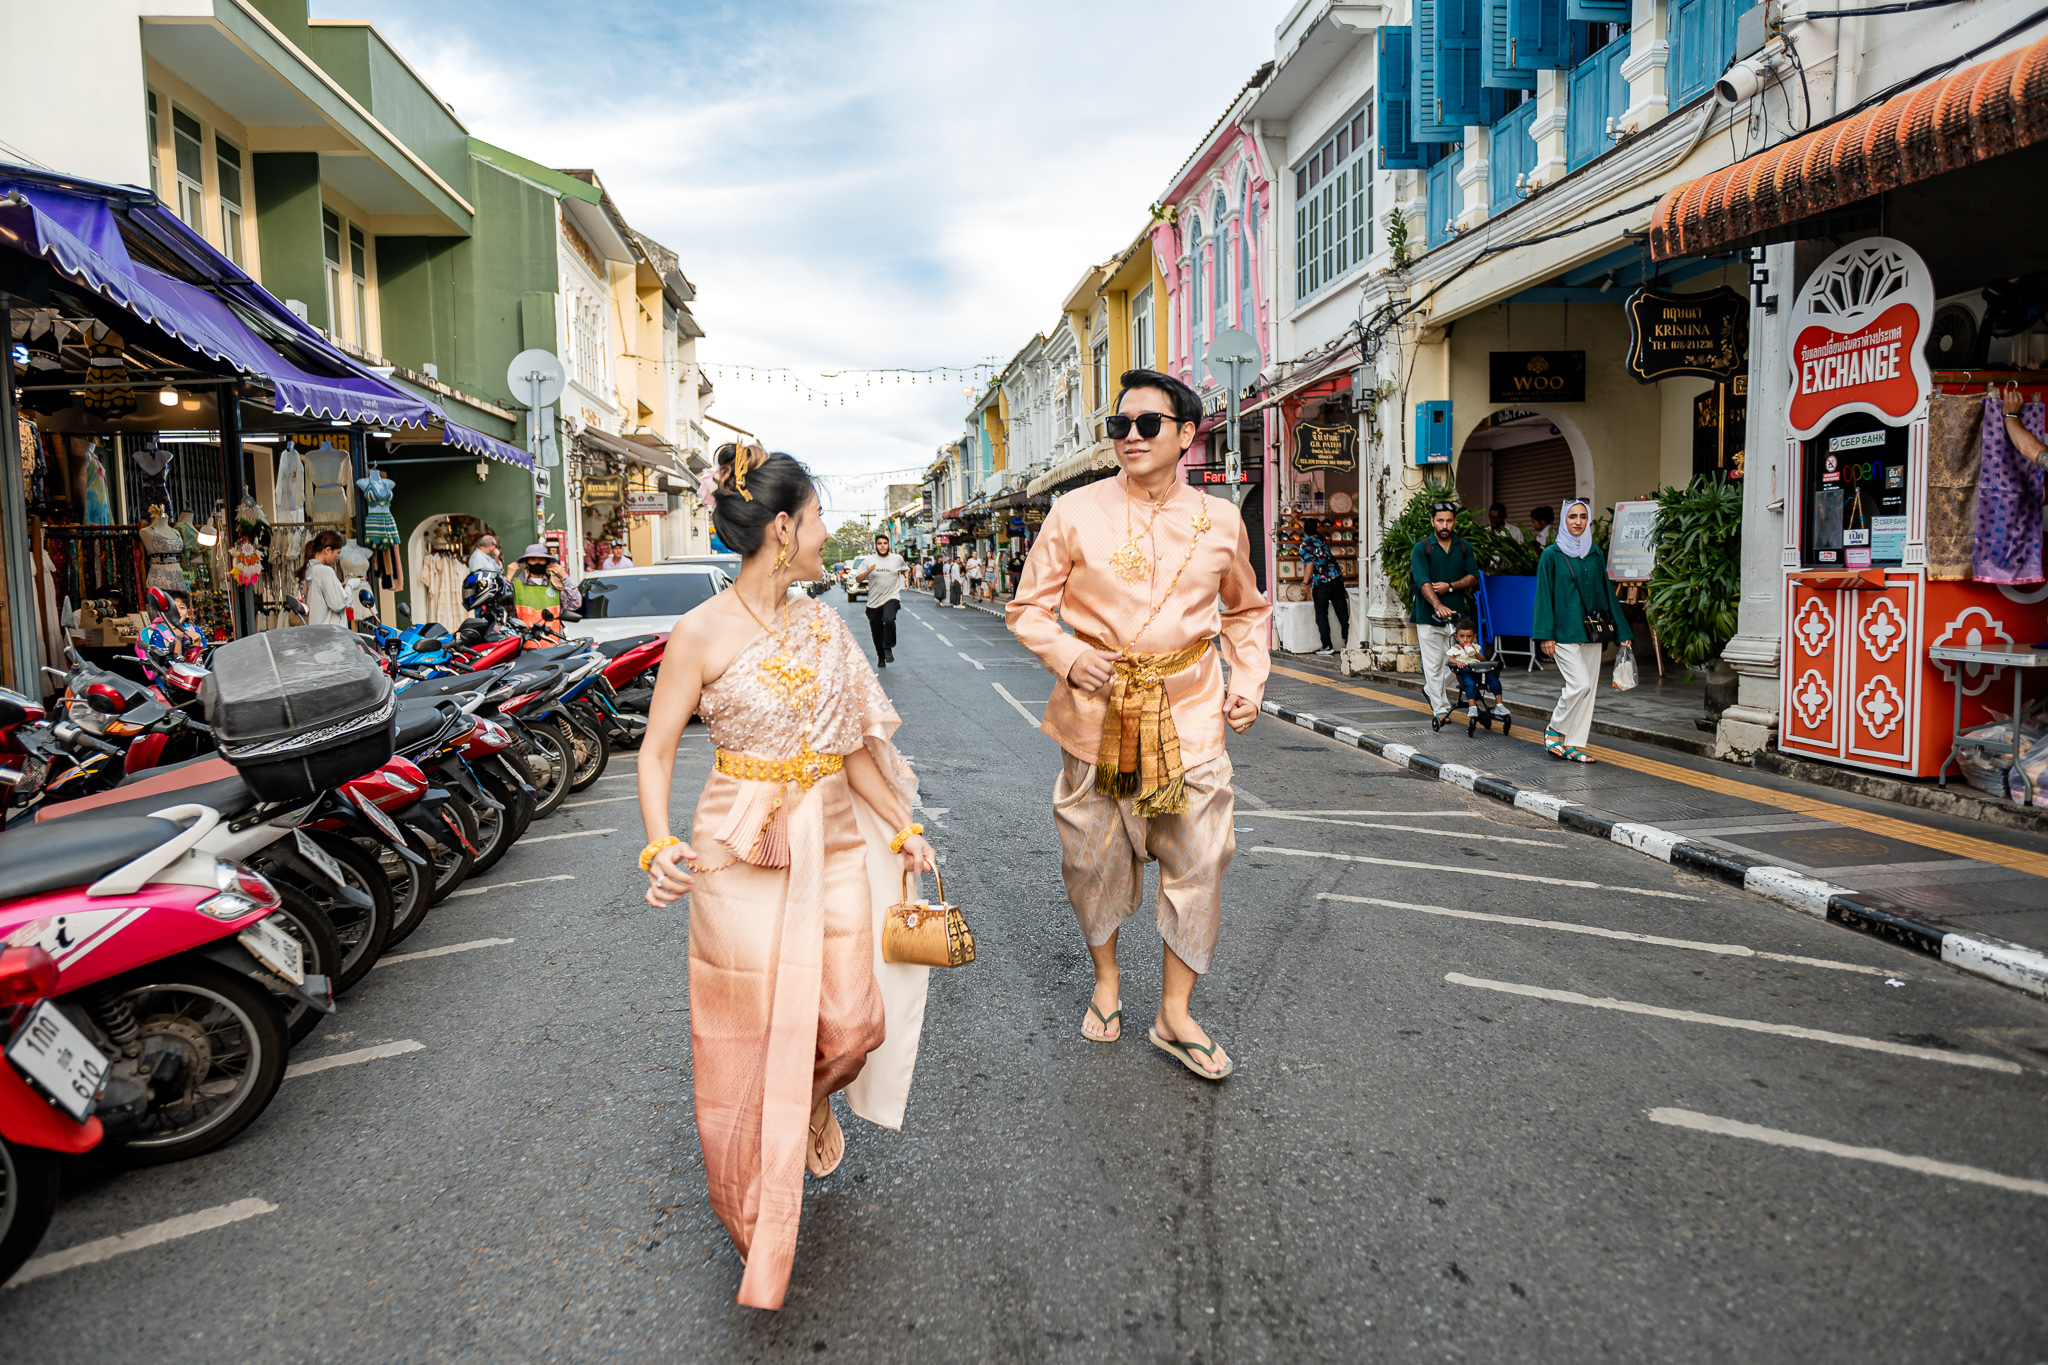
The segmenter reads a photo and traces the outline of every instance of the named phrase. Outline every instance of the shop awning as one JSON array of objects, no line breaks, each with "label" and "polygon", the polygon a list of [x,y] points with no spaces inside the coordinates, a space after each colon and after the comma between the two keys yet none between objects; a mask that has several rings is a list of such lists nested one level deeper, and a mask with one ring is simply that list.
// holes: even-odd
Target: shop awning
[{"label": "shop awning", "polygon": [[[387,426],[421,426],[440,420],[440,411],[339,352],[144,193],[75,182],[52,184],[31,172],[0,168],[0,241],[44,260],[66,275],[200,355],[270,384],[276,412]],[[192,283],[132,259],[116,211],[116,199],[131,220],[146,218],[149,235],[171,256],[194,267],[208,284]],[[253,325],[251,319],[339,374],[318,374],[289,359]]]},{"label": "shop awning", "polygon": [[1711,250],[1979,161],[2048,140],[2048,38],[1900,95],[1877,107],[1838,121],[1667,192],[1657,204],[1651,219],[1651,256],[1659,262]]},{"label": "shop awning", "polygon": [[507,442],[448,420],[443,425],[443,443],[482,457],[493,459],[531,471],[535,458],[529,453]]},{"label": "shop awning", "polygon": [[1026,485],[1027,494],[1034,495],[1049,492],[1088,473],[1116,468],[1114,443],[1102,439],[1087,450],[1069,457]]},{"label": "shop awning", "polygon": [[1339,376],[1338,371],[1347,371],[1358,364],[1358,353],[1356,347],[1346,347],[1342,351],[1298,375],[1283,388],[1277,390],[1240,409],[1240,416],[1249,415],[1296,397],[1315,385],[1340,377],[1349,382],[1348,372]]},{"label": "shop awning", "polygon": [[577,433],[576,441],[586,449],[606,454],[651,469],[667,473],[676,473],[675,461],[658,451],[604,431],[596,427],[586,426]]}]

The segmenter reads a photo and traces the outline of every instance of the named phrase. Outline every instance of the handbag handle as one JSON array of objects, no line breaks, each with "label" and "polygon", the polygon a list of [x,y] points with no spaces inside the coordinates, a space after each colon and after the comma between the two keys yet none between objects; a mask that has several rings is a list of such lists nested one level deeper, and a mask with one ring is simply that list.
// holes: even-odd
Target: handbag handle
[{"label": "handbag handle", "polygon": [[[903,876],[905,892],[904,898],[906,902],[915,898],[918,890],[918,872],[912,869],[905,869]],[[932,870],[940,903],[944,904],[943,878],[935,862]]]}]

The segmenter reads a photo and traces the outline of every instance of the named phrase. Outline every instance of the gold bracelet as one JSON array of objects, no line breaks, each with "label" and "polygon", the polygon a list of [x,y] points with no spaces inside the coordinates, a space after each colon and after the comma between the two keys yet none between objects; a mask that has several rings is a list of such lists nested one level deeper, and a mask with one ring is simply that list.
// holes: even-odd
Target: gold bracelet
[{"label": "gold bracelet", "polygon": [[639,865],[642,871],[650,871],[654,857],[663,850],[671,846],[682,844],[682,840],[676,836],[669,835],[648,844],[642,851],[639,857]]},{"label": "gold bracelet", "polygon": [[894,836],[890,843],[890,853],[895,854],[900,854],[906,842],[911,838],[924,834],[924,826],[917,823],[912,823]]}]

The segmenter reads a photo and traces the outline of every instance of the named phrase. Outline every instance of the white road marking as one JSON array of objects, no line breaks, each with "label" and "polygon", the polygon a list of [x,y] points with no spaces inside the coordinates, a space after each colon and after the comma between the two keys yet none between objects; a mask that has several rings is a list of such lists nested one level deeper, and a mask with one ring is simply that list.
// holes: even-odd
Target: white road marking
[{"label": "white road marking", "polygon": [[1375,865],[1468,875],[1586,889],[1601,889],[1665,899],[1696,901],[1702,898],[1680,893],[1648,888],[1611,886],[1589,881],[1548,877],[1532,874],[1414,861],[1379,858],[1363,855],[1283,848],[1272,846],[1258,846],[1252,852],[1348,861]]},{"label": "white road marking", "polygon": [[952,647],[952,642],[942,633],[935,632],[940,642],[948,647]]},{"label": "white road marking", "polygon": [[978,671],[985,671],[985,666],[973,658],[964,651],[957,651],[959,657],[968,662]]},{"label": "white road marking", "polygon": [[1565,847],[1558,841],[1526,839],[1475,833],[1461,830],[1435,830],[1409,826],[1336,819],[1318,816],[1300,815],[1267,811],[1263,813],[1267,818],[1416,833],[1434,836],[1480,841],[1528,845],[1542,847]]},{"label": "white road marking", "polygon": [[290,1079],[313,1074],[330,1069],[367,1062],[424,1050],[424,1045],[416,1040],[406,1039],[342,1053],[334,1054],[291,1064],[287,1067],[284,1079]]},{"label": "white road marking", "polygon": [[259,1198],[250,1198],[143,1226],[132,1231],[91,1241],[27,1260],[5,1287],[16,1288],[44,1276],[106,1260],[125,1253],[157,1245],[276,1211],[277,1206]]},{"label": "white road marking", "polygon": [[1896,977],[1890,969],[1816,958],[1767,952],[1736,944],[1706,942],[1635,933],[1573,923],[1453,909],[1444,907],[1333,893],[1318,893],[1318,899],[1365,904],[1454,918],[1552,930],[1645,944],[1707,952],[1726,956],[1765,959],[1881,977]]},{"label": "white road marking", "polygon": [[1896,1153],[1878,1148],[1856,1146],[1676,1108],[1655,1108],[1646,1112],[1653,1122],[1721,1136],[1742,1138],[1772,1145],[1895,1167],[1932,1176],[1985,1185],[2021,1193],[2048,1197],[2048,1181],[2009,1176],[1975,1167]]},{"label": "white road marking", "polygon": [[1027,722],[1035,727],[1039,724],[1038,718],[1033,717],[1024,704],[1017,699],[1001,683],[991,683],[994,688],[1002,698],[1018,712]]},{"label": "white road marking", "polygon": [[[1485,818],[1485,812],[1450,809],[1431,810],[1276,810],[1261,804],[1262,812],[1280,816],[1319,817],[1406,817],[1411,818],[1430,817]],[[1248,795],[1240,790],[1239,796]]]},{"label": "white road marking", "polygon": [[634,795],[605,798],[597,798],[563,803],[558,809],[564,810],[603,804],[610,804],[625,801],[635,801],[639,799],[636,793]]},{"label": "white road marking", "polygon": [[1239,786],[1235,791],[1236,796],[1262,811],[1271,810],[1271,804],[1263,798]]},{"label": "white road marking", "polygon": [[556,882],[576,879],[573,874],[556,874],[482,886],[460,888],[450,893],[443,899],[452,899],[480,895],[499,890],[534,884]]},{"label": "white road marking", "polygon": [[466,952],[474,949],[512,944],[516,940],[505,938],[491,938],[466,942],[438,948],[384,956],[373,965],[373,970],[396,964]]},{"label": "white road marking", "polygon": [[2023,1069],[2018,1063],[1980,1055],[1915,1046],[1822,1030],[1661,1007],[1609,998],[1595,998],[1578,993],[1470,977],[1450,972],[1444,978],[1454,984],[1570,1004],[1822,1042],[1857,1049],[2019,1075]]},{"label": "white road marking", "polygon": [[522,846],[566,839],[611,834],[619,831],[613,827],[531,837],[523,837],[519,842]]},{"label": "white road marking", "polygon": [[933,630],[936,635],[935,627],[933,627],[920,616],[915,619],[928,630]]}]

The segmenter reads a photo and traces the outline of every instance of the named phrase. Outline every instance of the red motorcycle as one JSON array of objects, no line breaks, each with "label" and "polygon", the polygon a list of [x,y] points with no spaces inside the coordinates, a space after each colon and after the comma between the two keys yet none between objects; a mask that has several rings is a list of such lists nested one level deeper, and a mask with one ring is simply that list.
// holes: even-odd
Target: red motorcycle
[{"label": "red motorcycle", "polygon": [[[82,1154],[100,1144],[103,1126],[90,1112],[110,1062],[46,999],[59,985],[60,969],[50,952],[36,945],[0,949],[0,1011],[5,1011],[8,1065],[0,1065],[0,1284],[11,1278],[34,1251],[51,1221],[58,1195],[58,1156]],[[38,1090],[26,1077],[48,1078],[49,1090]]]}]

